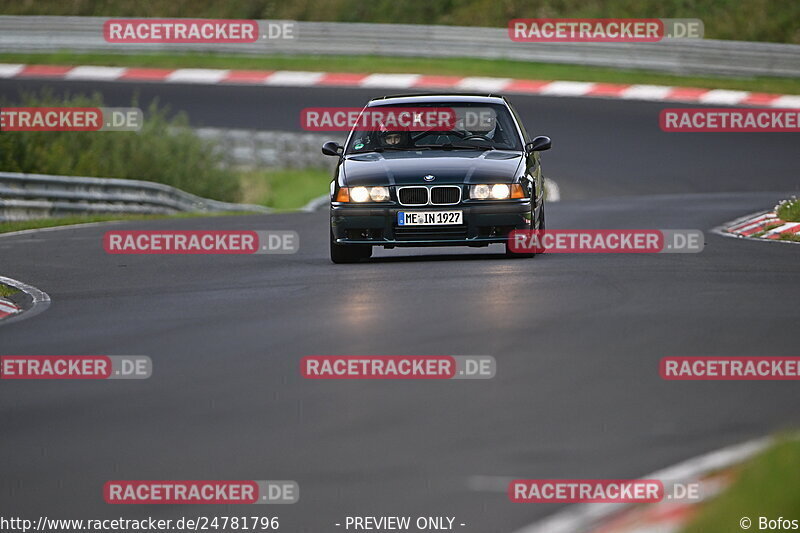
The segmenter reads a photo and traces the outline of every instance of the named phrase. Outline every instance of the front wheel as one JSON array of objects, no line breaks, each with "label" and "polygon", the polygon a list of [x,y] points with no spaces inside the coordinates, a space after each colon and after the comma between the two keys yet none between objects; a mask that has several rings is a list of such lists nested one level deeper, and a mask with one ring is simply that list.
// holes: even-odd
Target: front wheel
[{"label": "front wheel", "polygon": [[330,258],[332,262],[337,264],[348,263],[354,263],[372,256],[372,246],[356,244],[354,245],[344,245],[336,243],[331,229],[330,232]]}]

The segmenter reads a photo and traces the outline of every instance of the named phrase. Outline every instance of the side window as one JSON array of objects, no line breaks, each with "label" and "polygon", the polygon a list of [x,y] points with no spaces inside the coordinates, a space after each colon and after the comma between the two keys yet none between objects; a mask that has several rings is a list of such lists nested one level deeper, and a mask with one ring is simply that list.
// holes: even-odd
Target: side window
[{"label": "side window", "polygon": [[508,104],[509,108],[511,111],[515,119],[518,124],[523,135],[523,143],[526,143],[530,141],[530,137],[526,130],[523,122],[516,110],[509,102]]}]

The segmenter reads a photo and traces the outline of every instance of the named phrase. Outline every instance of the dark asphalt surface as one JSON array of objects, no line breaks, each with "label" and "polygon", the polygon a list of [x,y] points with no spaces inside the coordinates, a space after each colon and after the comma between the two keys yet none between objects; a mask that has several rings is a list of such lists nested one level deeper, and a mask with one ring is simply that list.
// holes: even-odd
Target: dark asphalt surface
[{"label": "dark asphalt surface", "polygon": [[[635,478],[713,449],[799,424],[800,398],[792,382],[665,382],[658,376],[658,360],[667,355],[798,356],[796,333],[800,247],[723,238],[709,232],[720,223],[772,205],[800,185],[796,170],[796,134],[667,135],[657,130],[659,104],[513,96],[531,132],[552,134],[555,148],[544,156],[546,172],[558,180],[567,201],[548,205],[548,228],[696,228],[706,232],[706,249],[700,254],[614,255],[544,255],[531,260],[505,260],[497,248],[378,251],[374,262],[332,266],[327,257],[326,213],[318,213],[123,223],[119,229],[290,229],[300,233],[300,252],[290,256],[114,256],[102,252],[103,225],[0,238],[0,272],[48,291],[54,302],[45,314],[0,328],[0,354],[141,354],[153,357],[154,375],[149,381],[0,382],[0,514],[72,518],[278,514],[284,531],[333,532],[346,515],[450,515],[476,533],[508,533],[555,510],[555,506],[511,504],[504,493],[471,488],[471,476],[550,478]],[[139,85],[134,88],[192,112],[196,124],[287,130],[300,107],[362,103],[373,91]],[[295,479],[301,484],[300,504],[274,507],[108,506],[102,502],[102,485],[109,479]],[[299,358],[315,354],[494,355],[498,377],[489,381],[304,381],[299,376]],[[128,86],[96,83],[110,105],[123,105]],[[1,82],[1,93],[29,83]],[[257,104],[264,118],[246,112]]]}]

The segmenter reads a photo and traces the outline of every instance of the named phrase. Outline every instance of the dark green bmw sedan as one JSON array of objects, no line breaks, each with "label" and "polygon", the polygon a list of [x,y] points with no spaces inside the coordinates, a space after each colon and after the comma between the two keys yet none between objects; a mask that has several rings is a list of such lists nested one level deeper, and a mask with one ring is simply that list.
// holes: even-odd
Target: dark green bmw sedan
[{"label": "dark green bmw sedan", "polygon": [[335,263],[357,262],[371,257],[373,247],[486,246],[495,243],[505,244],[507,256],[525,256],[509,251],[508,236],[513,229],[545,229],[543,173],[540,164],[540,152],[551,147],[550,137],[540,136],[530,139],[517,113],[504,97],[491,95],[404,95],[370,100],[342,146],[334,142],[324,143],[322,153],[339,158],[331,188],[330,223],[330,258]]}]

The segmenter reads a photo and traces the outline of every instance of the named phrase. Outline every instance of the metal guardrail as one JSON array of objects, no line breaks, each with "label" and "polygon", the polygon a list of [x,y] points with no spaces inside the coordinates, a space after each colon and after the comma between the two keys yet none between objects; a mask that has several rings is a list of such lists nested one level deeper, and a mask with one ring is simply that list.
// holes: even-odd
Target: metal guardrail
[{"label": "metal guardrail", "polygon": [[229,211],[270,212],[269,208],[255,205],[228,203],[202,198],[163,184],[137,180],[47,175],[0,172],[0,222],[5,221],[84,214],[171,214],[179,212],[218,212]]},{"label": "metal guardrail", "polygon": [[321,145],[327,141],[336,141],[342,144],[346,141],[346,133],[335,132],[325,133],[270,131],[239,129],[194,128],[194,133],[201,138],[213,142],[220,153],[226,166],[248,168],[313,168],[331,170],[335,167],[336,159],[321,154]]},{"label": "metal guardrail", "polygon": [[523,43],[510,41],[505,28],[356,23],[296,22],[294,39],[267,39],[251,44],[110,44],[103,39],[102,30],[105,17],[0,16],[0,52],[50,52],[59,50],[134,53],[171,50],[233,54],[310,54],[365,55],[420,57],[458,57],[588,65],[632,69],[643,69],[682,74],[711,74],[716,75],[800,77],[800,45],[702,39],[668,39],[655,43]]}]

